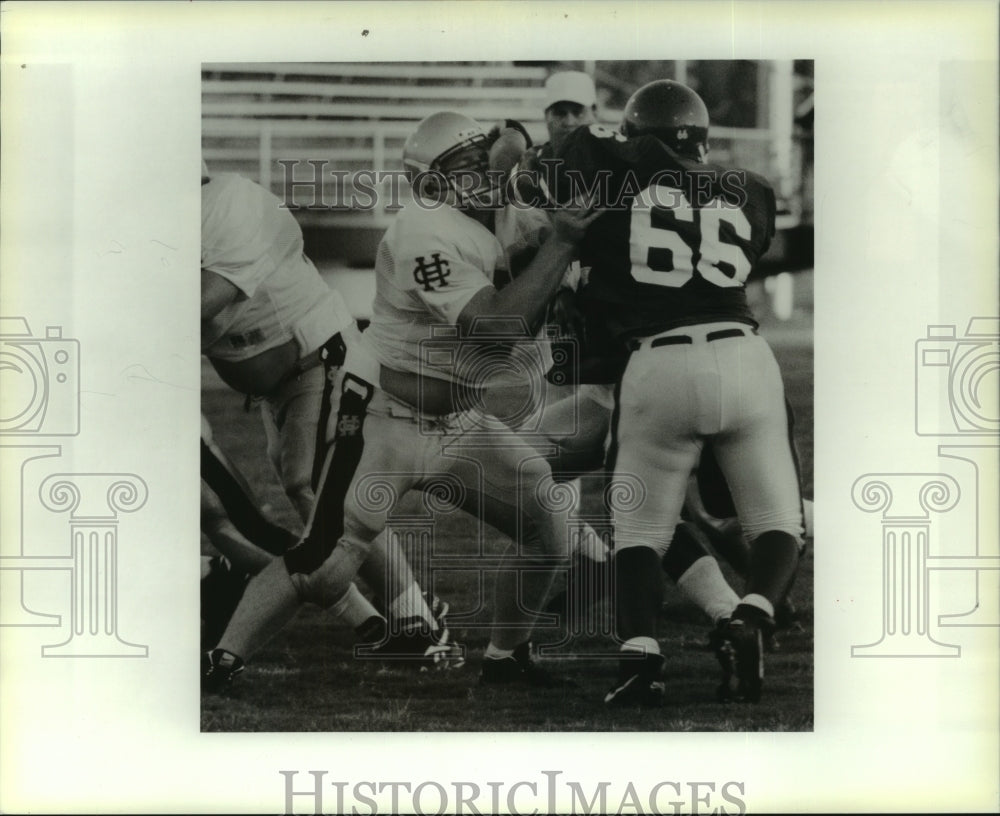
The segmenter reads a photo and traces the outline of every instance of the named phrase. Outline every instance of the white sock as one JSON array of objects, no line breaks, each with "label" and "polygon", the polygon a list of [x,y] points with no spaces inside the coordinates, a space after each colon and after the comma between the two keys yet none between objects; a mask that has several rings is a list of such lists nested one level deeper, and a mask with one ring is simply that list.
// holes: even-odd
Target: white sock
[{"label": "white sock", "polygon": [[413,582],[389,604],[389,615],[398,621],[407,618],[416,617],[420,618],[430,626],[432,631],[436,631],[438,627],[417,583]]},{"label": "white sock", "polygon": [[579,529],[579,534],[573,537],[573,554],[579,554],[599,563],[605,562],[608,558],[609,550],[605,542],[589,524],[583,522]]},{"label": "white sock", "polygon": [[620,651],[634,651],[646,654],[660,654],[660,650],[659,645],[655,638],[647,636],[639,636],[628,639],[622,646]]},{"label": "white sock", "polygon": [[376,609],[372,605],[361,593],[353,582],[344,594],[330,608],[331,613],[350,627],[356,628],[373,616],[380,616]]},{"label": "white sock", "polygon": [[757,594],[750,594],[741,599],[741,603],[755,607],[764,611],[768,616],[773,617],[774,613],[774,608],[772,603],[764,596]]},{"label": "white sock", "polygon": [[513,654],[513,650],[501,649],[497,647],[490,641],[485,652],[485,657],[489,659],[500,659],[512,656]]},{"label": "white sock", "polygon": [[682,594],[706,613],[713,622],[729,617],[739,602],[739,597],[726,581],[715,558],[705,555],[693,563],[678,579],[677,585]]}]

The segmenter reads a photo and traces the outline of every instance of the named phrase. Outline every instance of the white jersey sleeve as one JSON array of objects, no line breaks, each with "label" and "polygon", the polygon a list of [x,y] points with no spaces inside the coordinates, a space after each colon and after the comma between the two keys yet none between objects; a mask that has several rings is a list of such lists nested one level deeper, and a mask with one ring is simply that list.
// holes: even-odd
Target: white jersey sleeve
[{"label": "white jersey sleeve", "polygon": [[422,343],[433,336],[435,327],[456,325],[459,315],[474,295],[485,287],[491,287],[495,271],[506,265],[503,248],[491,232],[468,216],[450,207],[427,210],[411,204],[399,214],[380,243],[376,259],[376,288],[372,322],[366,333],[381,364],[391,368],[449,379],[455,378],[452,365],[422,359]]},{"label": "white jersey sleeve", "polygon": [[277,209],[276,200],[253,182],[235,175],[222,174],[203,188],[203,207],[201,257],[201,268],[221,276],[238,288],[245,297],[251,297],[259,286],[290,251],[301,248],[301,234],[291,214]]},{"label": "white jersey sleeve", "polygon": [[497,253],[485,252],[482,242],[470,239],[471,228],[480,226],[466,216],[457,214],[471,223],[455,223],[453,218],[435,219],[442,222],[443,229],[428,228],[428,218],[403,219],[392,248],[398,285],[412,292],[436,322],[455,325],[462,311],[472,297],[483,288],[492,286],[493,273],[501,256]]},{"label": "white jersey sleeve", "polygon": [[276,196],[253,182],[234,174],[219,174],[202,187],[201,269],[221,276],[240,290],[239,298],[202,326],[202,352],[213,358],[231,360],[247,359],[294,339],[303,355],[311,352],[353,321],[340,295],[328,286],[304,252],[302,233],[297,221]]}]

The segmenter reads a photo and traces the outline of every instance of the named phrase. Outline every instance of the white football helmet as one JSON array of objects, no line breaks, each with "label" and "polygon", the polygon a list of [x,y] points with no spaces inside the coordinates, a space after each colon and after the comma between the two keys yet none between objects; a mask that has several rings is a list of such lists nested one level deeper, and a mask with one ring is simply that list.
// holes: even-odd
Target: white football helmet
[{"label": "white football helmet", "polygon": [[[422,120],[405,142],[403,150],[403,163],[418,196],[454,194],[454,203],[461,208],[492,209],[502,204],[502,183],[488,172],[490,140],[484,128],[468,116],[450,111],[443,111],[431,115]],[[447,187],[443,190],[439,187],[442,180]]]}]

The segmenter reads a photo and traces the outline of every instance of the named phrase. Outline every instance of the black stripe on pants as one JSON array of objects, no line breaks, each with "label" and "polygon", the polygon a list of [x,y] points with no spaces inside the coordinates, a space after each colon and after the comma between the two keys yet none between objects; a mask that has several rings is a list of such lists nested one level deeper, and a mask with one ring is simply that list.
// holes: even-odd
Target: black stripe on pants
[{"label": "black stripe on pants", "polygon": [[334,549],[344,530],[344,506],[347,492],[352,483],[364,449],[363,427],[368,405],[374,393],[375,387],[347,372],[344,378],[330,464],[319,487],[310,527],[303,540],[284,555],[289,574],[310,574],[318,569]]},{"label": "black stripe on pants", "polygon": [[331,401],[335,376],[336,372],[344,363],[346,355],[346,346],[339,332],[323,346],[323,363],[325,375],[325,380],[319,417],[316,432],[313,467],[311,484],[314,494],[317,490],[321,473],[328,452],[327,437],[327,428],[332,408]]},{"label": "black stripe on pants", "polygon": [[225,462],[221,461],[202,438],[201,443],[200,465],[201,477],[219,498],[229,518],[241,534],[250,541],[270,553],[276,555],[282,555],[298,541],[296,535],[265,517],[237,479],[230,471]]}]

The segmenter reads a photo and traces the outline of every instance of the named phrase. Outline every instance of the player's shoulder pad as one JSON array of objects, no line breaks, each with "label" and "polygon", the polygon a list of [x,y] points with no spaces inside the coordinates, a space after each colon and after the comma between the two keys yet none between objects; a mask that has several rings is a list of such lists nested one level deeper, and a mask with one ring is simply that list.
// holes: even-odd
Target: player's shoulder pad
[{"label": "player's shoulder pad", "polygon": [[[398,257],[416,256],[432,252],[440,252],[450,255],[461,254],[461,247],[470,240],[467,229],[476,223],[463,214],[446,204],[436,207],[426,207],[414,201],[408,203],[397,216],[394,233],[394,251]],[[463,222],[469,220],[468,226]]]},{"label": "player's shoulder pad", "polygon": [[773,215],[776,209],[776,194],[773,187],[768,179],[762,175],[751,171],[745,171],[747,182],[746,184],[748,191],[755,191],[766,203],[766,205]]},{"label": "player's shoulder pad", "polygon": [[769,180],[762,175],[750,170],[741,170],[746,180],[746,187],[755,187],[771,191],[773,195],[773,188]]},{"label": "player's shoulder pad", "polygon": [[237,174],[224,173],[214,176],[210,182],[202,187],[202,222],[203,240],[209,235],[214,244],[225,245],[235,245],[252,241],[259,233],[263,222],[280,214],[280,200],[260,185]]},{"label": "player's shoulder pad", "polygon": [[593,138],[602,139],[609,139],[620,142],[626,141],[626,137],[619,130],[600,123],[594,123],[583,127]]},{"label": "player's shoulder pad", "polygon": [[567,134],[563,139],[558,156],[566,156],[576,151],[585,150],[597,144],[620,142],[625,140],[621,133],[600,123],[595,123],[588,125],[582,125]]}]

